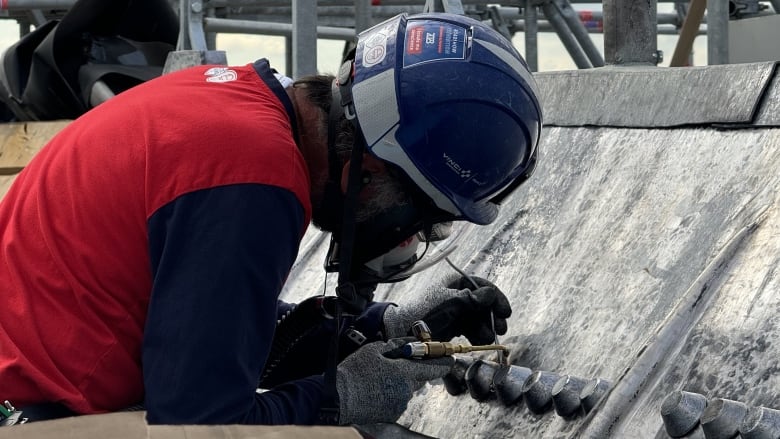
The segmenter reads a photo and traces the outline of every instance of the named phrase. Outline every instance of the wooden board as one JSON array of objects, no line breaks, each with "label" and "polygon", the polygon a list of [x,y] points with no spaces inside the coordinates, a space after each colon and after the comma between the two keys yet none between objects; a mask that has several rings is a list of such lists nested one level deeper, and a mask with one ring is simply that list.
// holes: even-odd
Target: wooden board
[{"label": "wooden board", "polygon": [[0,175],[12,175],[18,173],[50,139],[71,121],[47,121],[45,122],[30,122],[4,123],[0,124]]},{"label": "wooden board", "polygon": [[40,149],[56,134],[71,121],[61,121],[27,122],[0,123],[0,200],[10,187],[15,177],[29,162]]},{"label": "wooden board", "polygon": [[355,429],[348,427],[302,426],[253,426],[235,425],[213,426],[149,426],[145,421],[145,412],[121,412],[116,413],[65,418],[56,420],[29,423],[10,427],[3,427],[0,436],[5,439],[27,439],[31,438],[42,439],[228,439],[281,438],[300,439],[318,438],[327,439],[358,439],[362,437]]}]

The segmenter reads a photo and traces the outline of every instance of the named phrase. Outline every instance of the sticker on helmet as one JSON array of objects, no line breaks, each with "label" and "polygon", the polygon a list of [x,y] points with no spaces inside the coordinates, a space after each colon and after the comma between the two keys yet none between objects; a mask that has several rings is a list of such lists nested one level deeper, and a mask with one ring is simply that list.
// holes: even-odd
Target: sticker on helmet
[{"label": "sticker on helmet", "polygon": [[408,67],[425,62],[444,59],[464,59],[466,43],[466,29],[450,23],[436,22],[409,22],[406,29],[406,34],[403,61],[403,66]]},{"label": "sticker on helmet", "polygon": [[384,33],[380,32],[371,36],[365,43],[363,51],[363,65],[366,67],[370,67],[379,63],[385,58],[386,52],[387,37]]},{"label": "sticker on helmet", "polygon": [[393,41],[397,32],[398,23],[396,19],[391,22],[389,21],[384,26],[379,25],[374,29],[369,30],[361,39],[362,49],[362,63],[364,67],[371,67],[380,63],[385,59],[388,52],[388,43]]}]

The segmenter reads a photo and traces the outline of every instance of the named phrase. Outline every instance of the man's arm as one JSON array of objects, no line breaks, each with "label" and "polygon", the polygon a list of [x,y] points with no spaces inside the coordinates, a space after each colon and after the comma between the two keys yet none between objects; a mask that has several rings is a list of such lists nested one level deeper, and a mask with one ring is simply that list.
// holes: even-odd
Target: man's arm
[{"label": "man's arm", "polygon": [[[332,341],[336,331],[336,319],[311,317],[310,312],[312,302],[309,300],[300,304],[299,306],[279,301],[279,314],[278,319],[283,320],[278,324],[274,337],[274,347],[267,361],[260,385],[263,388],[273,387],[279,384],[305,377],[324,373],[327,367]],[[354,329],[365,337],[363,344],[384,340],[383,315],[390,302],[371,302],[360,316],[343,317],[340,329],[339,350],[339,358],[343,359],[358,349],[361,345],[354,341],[348,333]],[[303,316],[297,315],[302,312]]]},{"label": "man's arm", "polygon": [[148,422],[156,424],[221,424],[240,423],[285,424],[309,424],[316,422],[323,386],[321,377],[304,378],[262,394],[255,393],[259,375],[268,354],[276,321],[277,297],[295,259],[304,220],[303,208],[291,192],[272,186],[248,184],[218,187],[183,195],[155,212],[148,222],[153,285],[145,331],[142,357]]}]

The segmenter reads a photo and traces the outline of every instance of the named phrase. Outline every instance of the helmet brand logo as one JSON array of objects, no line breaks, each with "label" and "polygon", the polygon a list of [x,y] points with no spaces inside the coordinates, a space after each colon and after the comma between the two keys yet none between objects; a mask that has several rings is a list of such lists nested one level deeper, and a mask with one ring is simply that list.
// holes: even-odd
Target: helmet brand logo
[{"label": "helmet brand logo", "polygon": [[380,63],[384,60],[387,51],[386,47],[387,41],[387,35],[380,30],[379,32],[371,36],[365,43],[363,54],[363,65],[366,67],[370,67]]},{"label": "helmet brand logo", "polygon": [[211,68],[204,72],[204,75],[207,76],[206,81],[209,82],[216,82],[220,83],[233,81],[237,79],[237,73],[233,70],[228,68],[222,67],[214,67],[216,68]]},{"label": "helmet brand logo", "polygon": [[429,61],[463,59],[465,58],[466,37],[466,30],[460,26],[448,23],[433,21],[423,21],[419,22],[411,22],[407,25],[404,56],[404,67],[408,67]]},{"label": "helmet brand logo", "polygon": [[443,153],[443,157],[445,162],[447,166],[455,172],[458,173],[461,178],[466,179],[470,178],[472,174],[471,170],[463,168],[449,156],[445,153]]}]

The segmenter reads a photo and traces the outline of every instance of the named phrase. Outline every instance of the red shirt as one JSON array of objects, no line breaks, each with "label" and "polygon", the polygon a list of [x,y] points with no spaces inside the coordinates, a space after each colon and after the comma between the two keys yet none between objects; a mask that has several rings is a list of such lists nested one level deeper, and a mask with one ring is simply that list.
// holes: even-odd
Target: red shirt
[{"label": "red shirt", "polygon": [[146,221],[161,207],[181,196],[199,190],[234,184],[255,183],[279,187],[291,191],[304,209],[306,225],[311,217],[308,170],[293,138],[290,118],[282,103],[251,66],[225,68],[202,66],[166,75],[126,91],[67,125],[25,168],[0,204],[0,379],[0,396],[19,406],[39,402],[63,402],[79,414],[116,410],[142,400],[141,344],[152,282]]}]

